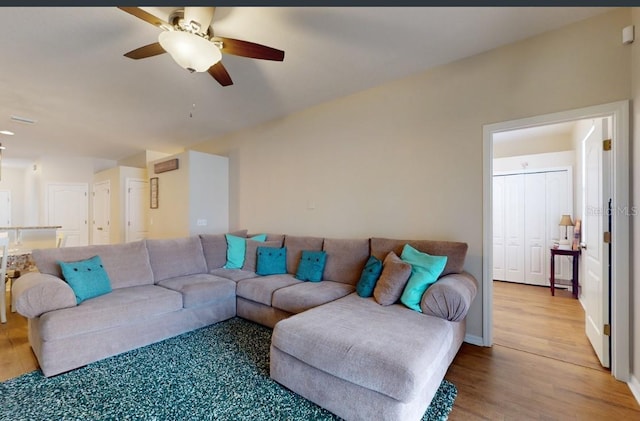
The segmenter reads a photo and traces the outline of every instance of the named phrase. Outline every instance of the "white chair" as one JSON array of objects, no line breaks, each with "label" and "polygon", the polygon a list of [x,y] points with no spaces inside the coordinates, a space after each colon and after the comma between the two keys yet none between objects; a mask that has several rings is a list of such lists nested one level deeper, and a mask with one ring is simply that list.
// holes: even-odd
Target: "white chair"
[{"label": "white chair", "polygon": [[2,279],[2,299],[0,302],[0,323],[6,323],[6,284],[7,278],[6,273],[9,241],[9,237],[7,232],[0,232],[0,248],[2,251],[2,255],[0,267],[0,279]]}]

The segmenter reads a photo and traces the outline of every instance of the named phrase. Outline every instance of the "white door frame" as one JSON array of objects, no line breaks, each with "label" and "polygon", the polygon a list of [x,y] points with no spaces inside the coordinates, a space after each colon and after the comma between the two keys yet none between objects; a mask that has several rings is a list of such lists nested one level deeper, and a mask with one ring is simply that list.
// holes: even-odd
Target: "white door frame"
[{"label": "white door frame", "polygon": [[[107,239],[106,237],[107,243],[101,242],[98,244],[110,244],[112,236],[110,222],[111,216],[111,199],[110,194],[111,190],[110,179],[97,181],[92,184],[91,207],[91,226],[90,231],[91,233],[90,244],[96,244],[97,233],[96,220],[96,212],[100,210],[96,205],[96,187],[106,186],[107,190],[107,200],[108,202],[106,208],[106,227]],[[101,238],[104,234],[105,228],[103,228],[103,232]],[[104,220],[99,222],[105,222]]]},{"label": "white door frame", "polygon": [[131,183],[134,182],[148,183],[148,179],[143,178],[131,177],[127,177],[125,180],[125,217],[124,221],[125,239],[126,243],[130,242],[130,228],[129,224],[131,219],[130,208],[130,193]]},{"label": "white door frame", "polygon": [[628,100],[617,102],[486,125],[483,126],[483,276],[482,282],[483,322],[483,346],[493,345],[493,325],[492,240],[492,205],[493,195],[492,188],[493,166],[493,135],[499,132],[590,118],[613,117],[612,168],[612,200],[613,206],[612,221],[613,227],[612,240],[611,319],[611,373],[617,379],[628,383],[630,372],[630,318],[629,239],[629,217],[632,212],[629,201],[629,114],[630,104]]}]

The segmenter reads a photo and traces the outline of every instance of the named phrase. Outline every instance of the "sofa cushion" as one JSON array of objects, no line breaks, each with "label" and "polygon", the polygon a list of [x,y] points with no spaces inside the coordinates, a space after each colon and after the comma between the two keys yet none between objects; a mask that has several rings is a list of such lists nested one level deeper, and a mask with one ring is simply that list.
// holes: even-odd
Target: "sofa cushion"
[{"label": "sofa cushion", "polygon": [[154,285],[145,285],[126,288],[115,289],[111,293],[87,300],[75,307],[52,311],[44,314],[40,317],[40,331],[43,340],[59,340],[63,338],[88,333],[130,324],[134,320],[137,324],[146,319],[151,319],[159,315],[181,310],[183,306],[182,301],[182,295],[178,292]]},{"label": "sofa cushion", "polygon": [[242,269],[247,271],[256,272],[257,258],[257,251],[258,247],[280,248],[282,245],[282,241],[267,241],[269,240],[263,242],[254,240],[247,239],[246,244],[245,256],[244,263]]},{"label": "sofa cushion", "polygon": [[356,285],[359,280],[360,276],[370,254],[369,239],[333,239],[325,238],[323,245],[323,250],[327,252],[327,260],[323,276],[323,280],[328,280]]},{"label": "sofa cushion", "polygon": [[372,296],[376,284],[381,274],[383,265],[381,261],[374,256],[370,256],[362,272],[359,280],[356,286],[356,291],[360,297],[367,298]]},{"label": "sofa cushion", "polygon": [[284,245],[287,249],[287,272],[290,274],[296,274],[298,266],[303,250],[317,251],[322,250],[323,238],[319,237],[295,236],[285,236]]},{"label": "sofa cushion", "polygon": [[261,276],[284,274],[286,274],[286,247],[279,248],[265,247],[258,247],[257,252],[256,273]]},{"label": "sofa cushion", "polygon": [[[276,241],[280,242],[280,245],[282,245],[284,241],[285,236],[282,234],[267,233],[266,236],[266,241]],[[252,237],[260,234],[262,233],[257,233],[253,234],[247,234],[246,237]]]},{"label": "sofa cushion", "polygon": [[255,272],[251,271],[247,271],[240,269],[228,269],[221,268],[210,271],[210,274],[224,278],[229,279],[235,282],[237,282],[245,279],[254,278],[257,276]]},{"label": "sofa cushion", "polygon": [[[206,262],[208,270],[210,271],[214,269],[220,268],[225,265],[226,261],[227,245],[225,234],[201,234],[200,237]],[[238,231],[232,232],[230,234],[241,237],[246,237],[247,230],[242,230]]]},{"label": "sofa cushion", "polygon": [[426,253],[419,252],[408,244],[404,246],[401,259],[412,266],[411,274],[402,294],[401,299],[402,303],[413,310],[421,312],[420,305],[421,298],[429,286],[437,281],[446,264],[447,256],[433,256]]},{"label": "sofa cushion", "polygon": [[[229,234],[225,235],[227,242],[227,260],[224,266],[225,269],[242,269],[244,264],[247,238],[239,237]],[[249,238],[252,240],[262,242],[266,241],[266,234],[260,234]]]},{"label": "sofa cushion", "polygon": [[303,282],[294,278],[294,276],[289,274],[285,274],[283,275],[273,275],[242,280],[243,281],[238,282],[236,292],[237,296],[259,303],[269,306],[271,306],[273,294],[278,289]]},{"label": "sofa cushion", "polygon": [[100,296],[108,293],[112,291],[110,281],[99,256],[91,257],[93,258],[71,262],[59,262],[64,279],[69,284],[73,290],[78,304],[88,299]]},{"label": "sofa cushion", "polygon": [[184,238],[168,239],[155,239],[147,240],[147,247],[149,251],[149,259],[154,276],[155,283],[166,279],[199,273],[207,273],[207,267],[200,239],[197,235]]},{"label": "sofa cushion", "polygon": [[42,249],[33,250],[34,261],[39,271],[44,273],[62,278],[62,273],[58,261],[76,261],[85,259],[95,256],[99,256],[108,275],[113,289],[123,288],[133,286],[154,284],[154,280],[147,249],[144,240],[123,244],[99,245]]},{"label": "sofa cushion", "polygon": [[436,371],[449,364],[451,348],[459,346],[453,331],[457,324],[409,310],[402,305],[380,306],[371,298],[365,299],[352,294],[345,297],[298,314],[281,321],[275,326],[272,336],[272,346],[317,369],[344,380],[404,402],[408,402],[417,397]]},{"label": "sofa cushion", "polygon": [[443,241],[415,240],[401,240],[381,238],[371,238],[371,254],[375,256],[379,259],[383,259],[390,251],[394,251],[397,255],[401,254],[405,244],[409,244],[417,250],[431,255],[444,256],[448,257],[446,265],[441,275],[442,276],[452,273],[462,273],[468,246],[467,243]]},{"label": "sofa cushion", "polygon": [[183,308],[199,307],[208,304],[231,298],[235,298],[236,283],[229,279],[223,278],[209,274],[196,274],[162,280],[158,285],[181,293],[183,297]]},{"label": "sofa cushion", "polygon": [[411,265],[401,260],[394,252],[390,252],[384,260],[382,273],[375,286],[373,294],[376,301],[380,304],[385,306],[395,304],[400,298],[411,273]]},{"label": "sofa cushion", "polygon": [[354,291],[354,287],[348,284],[330,281],[324,281],[320,282],[305,282],[285,287],[277,290],[273,293],[272,306],[285,311],[296,314],[343,297],[350,294]]},{"label": "sofa cushion", "polygon": [[320,282],[322,279],[327,257],[326,252],[322,251],[314,251],[304,250],[302,252],[300,262],[295,277],[298,279],[303,281]]}]

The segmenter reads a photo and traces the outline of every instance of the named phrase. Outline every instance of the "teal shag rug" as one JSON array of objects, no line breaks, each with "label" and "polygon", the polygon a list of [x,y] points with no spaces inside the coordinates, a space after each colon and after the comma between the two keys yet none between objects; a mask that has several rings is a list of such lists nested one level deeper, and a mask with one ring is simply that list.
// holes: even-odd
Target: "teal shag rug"
[{"label": "teal shag rug", "polygon": [[[281,386],[269,377],[269,348],[271,337],[271,329],[237,318],[229,320],[103,360],[52,378],[47,378],[38,370],[7,381],[0,384],[0,420],[152,420],[156,421],[173,420],[338,420],[335,415]],[[457,388],[444,379],[422,420],[446,420],[456,398]]]}]

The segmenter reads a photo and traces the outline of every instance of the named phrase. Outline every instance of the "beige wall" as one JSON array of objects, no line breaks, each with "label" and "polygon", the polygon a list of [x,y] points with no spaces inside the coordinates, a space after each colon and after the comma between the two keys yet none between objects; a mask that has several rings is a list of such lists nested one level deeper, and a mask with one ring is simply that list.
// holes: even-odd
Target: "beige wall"
[{"label": "beige wall", "polygon": [[[391,237],[442,239],[469,242],[469,251],[465,267],[480,280],[482,273],[482,127],[486,124],[628,99],[630,91],[630,52],[620,43],[620,29],[630,23],[630,9],[620,9],[610,13],[476,56],[308,109],[279,120],[198,145],[195,149],[230,156],[231,228],[337,237],[387,236]],[[468,334],[482,336],[482,294],[481,290],[468,317]]]},{"label": "beige wall", "polygon": [[[159,208],[149,210],[149,238],[171,238],[202,234],[209,234],[227,232],[229,228],[229,184],[228,180],[229,166],[228,158],[194,151],[188,151],[164,158],[150,163],[148,173],[149,177],[158,177],[159,189]],[[179,169],[158,174],[154,174],[153,165],[158,162],[162,162],[176,157],[179,161]],[[199,225],[197,221],[203,221],[205,225]]]},{"label": "beige wall", "polygon": [[[640,106],[640,58],[640,9],[633,8],[632,13],[633,23],[636,29],[636,41],[631,45],[632,57],[632,93],[631,97],[634,103],[632,107],[631,123],[632,127],[630,166],[631,170],[631,202],[632,210],[640,210]],[[631,298],[631,332],[635,333],[631,337],[631,362],[632,382],[635,387],[636,398],[640,400],[640,334],[636,334],[640,329],[640,287],[639,283],[640,275],[640,247],[636,246],[640,243],[640,224],[637,216],[631,218],[631,254],[630,258],[631,266],[630,270],[632,282],[630,294]]]}]

